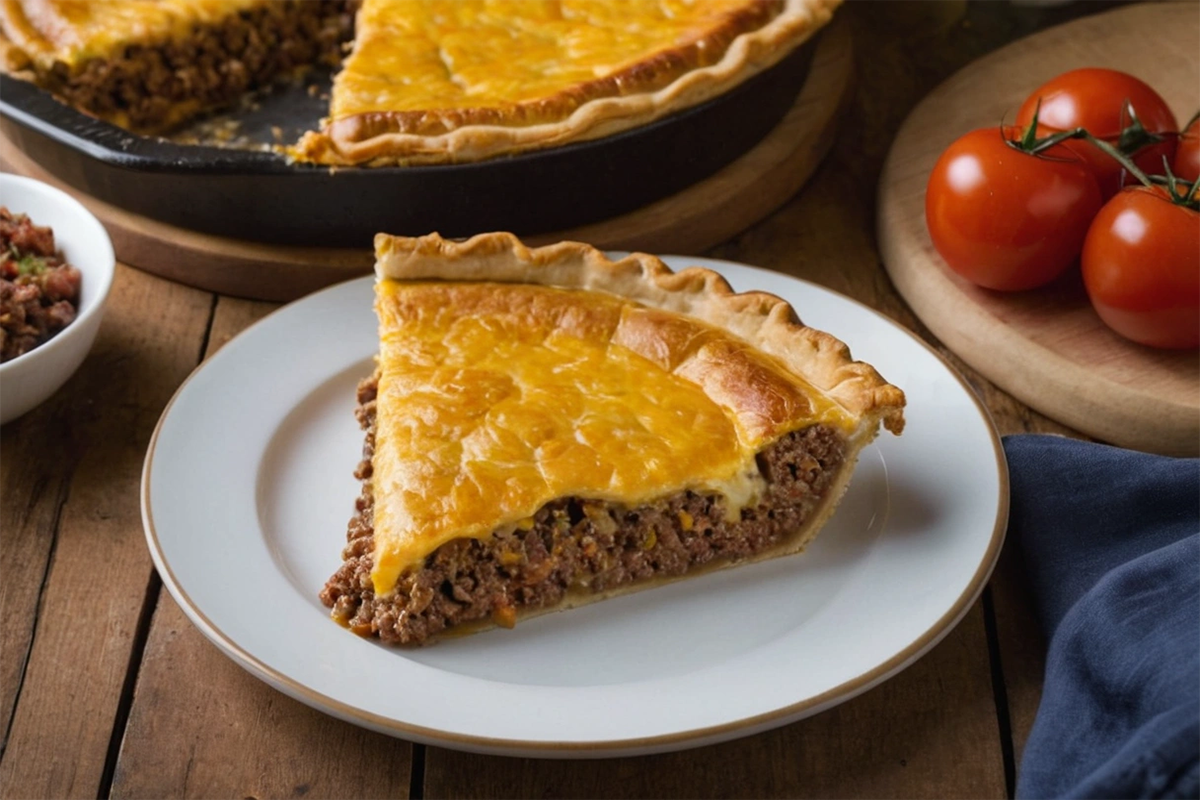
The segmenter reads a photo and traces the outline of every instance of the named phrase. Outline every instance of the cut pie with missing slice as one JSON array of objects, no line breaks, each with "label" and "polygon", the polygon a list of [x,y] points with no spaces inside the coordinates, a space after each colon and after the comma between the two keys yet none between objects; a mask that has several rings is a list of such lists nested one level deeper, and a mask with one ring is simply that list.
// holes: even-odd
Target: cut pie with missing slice
[{"label": "cut pie with missing slice", "polygon": [[[206,111],[229,106],[248,92],[318,62],[341,65],[332,89],[328,119],[287,150],[294,159],[322,164],[375,166],[466,162],[593,139],[637,127],[720,95],[783,60],[829,21],[838,0],[304,0],[0,0],[0,71],[29,80],[88,113],[137,132],[163,132]],[[342,62],[340,46],[353,32],[354,48]]]},{"label": "cut pie with missing slice", "polygon": [[366,430],[360,499],[349,527],[344,563],[320,594],[334,618],[357,633],[403,644],[423,644],[451,626],[512,625],[521,616],[583,604],[711,569],[800,552],[832,514],[861,451],[883,427],[901,433],[904,395],[831,335],[803,326],[787,302],[765,293],[734,294],[719,274],[697,267],[674,273],[655,257],[635,253],[616,262],[587,245],[568,242],[530,250],[509,234],[493,233],[457,243],[433,235],[419,238],[377,237],[376,309],[381,337],[377,371],[359,386],[359,421]]}]

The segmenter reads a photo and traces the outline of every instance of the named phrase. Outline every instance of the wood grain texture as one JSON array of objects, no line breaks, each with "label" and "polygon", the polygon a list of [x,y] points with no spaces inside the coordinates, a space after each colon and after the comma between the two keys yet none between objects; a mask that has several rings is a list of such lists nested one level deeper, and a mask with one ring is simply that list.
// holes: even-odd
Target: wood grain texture
[{"label": "wood grain texture", "polygon": [[121,693],[130,661],[133,636],[142,607],[152,568],[141,531],[138,492],[142,462],[156,419],[178,384],[196,364],[211,308],[210,295],[120,266],[95,346],[78,373],[43,407],[5,429],[6,460],[10,435],[16,431],[44,454],[67,453],[63,461],[42,457],[40,469],[70,475],[70,488],[57,520],[57,540],[38,608],[36,629],[0,770],[0,796],[8,798],[94,797],[98,793]]},{"label": "wood grain texture", "polygon": [[[113,798],[302,797],[338,798],[407,797],[413,749],[409,743],[368,731],[331,718],[277,692],[236,666],[194,627],[166,591],[161,593],[149,635],[110,794]],[[217,304],[205,354],[208,358],[235,335],[276,308],[274,304],[221,297]]]},{"label": "wood grain texture", "polygon": [[329,717],[278,692],[247,673],[206,640],[164,590],[152,624],[134,702],[113,781],[111,798],[327,798],[408,797],[413,748],[408,742],[372,732]]},{"label": "wood grain texture", "polygon": [[977,604],[949,637],[904,673],[863,695],[816,716],[773,731],[719,745],[670,754],[599,761],[543,761],[474,755],[428,747],[424,790],[426,798],[631,797],[692,798],[755,797],[1006,797],[981,610]]},{"label": "wood grain texture", "polygon": [[[879,242],[887,269],[900,292],[935,335],[980,371],[1031,406],[1097,438],[1123,446],[1171,455],[1194,455],[1200,451],[1200,359],[1195,351],[1163,351],[1128,342],[1105,326],[1090,306],[1077,271],[1040,290],[1018,293],[997,293],[977,287],[949,271],[933,248],[924,221],[924,183],[939,153],[963,131],[990,125],[1014,110],[1035,86],[1059,73],[1081,65],[1117,68],[1143,77],[1163,95],[1181,121],[1190,117],[1200,97],[1195,77],[1200,67],[1200,27],[1192,4],[1143,4],[1077,20],[1014,43],[968,66],[935,90],[912,112],[895,139],[879,188]],[[1146,59],[1147,47],[1153,47],[1160,57]]]},{"label": "wood grain texture", "polygon": [[[675,195],[614,219],[566,231],[526,237],[534,245],[569,239],[588,242],[601,248],[669,253],[698,253],[750,226],[787,200],[809,177],[833,141],[836,122],[850,95],[853,63],[851,39],[846,23],[835,19],[818,43],[809,76],[795,104],[776,128],[751,151],[712,176]],[[300,248],[257,244],[193,232],[127,212],[81,193],[56,178],[26,156],[6,138],[0,137],[0,152],[9,170],[58,186],[84,203],[107,226],[120,260],[174,280],[229,295],[270,300],[290,300],[324,286],[369,272],[374,261],[370,241],[360,249]]]},{"label": "wood grain texture", "polygon": [[69,491],[71,475],[78,457],[78,448],[65,448],[56,464],[41,458],[42,445],[39,433],[55,425],[57,406],[73,391],[69,384],[51,400],[3,428],[5,443],[4,457],[0,461],[0,483],[4,488],[4,502],[0,506],[0,551],[3,555],[4,578],[0,585],[0,724],[4,733],[0,745],[0,759],[6,749],[8,732],[17,696],[22,682],[37,615],[38,606],[52,552],[61,510]]}]

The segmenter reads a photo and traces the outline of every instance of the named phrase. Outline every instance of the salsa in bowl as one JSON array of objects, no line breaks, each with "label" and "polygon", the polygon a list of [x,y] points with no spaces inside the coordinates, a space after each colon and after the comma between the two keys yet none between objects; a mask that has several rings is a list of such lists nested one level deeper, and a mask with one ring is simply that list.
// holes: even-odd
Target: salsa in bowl
[{"label": "salsa in bowl", "polygon": [[0,424],[15,419],[54,394],[82,363],[94,341],[113,279],[116,264],[111,241],[100,222],[80,203],[62,191],[36,180],[0,173],[0,247],[0,396]]}]

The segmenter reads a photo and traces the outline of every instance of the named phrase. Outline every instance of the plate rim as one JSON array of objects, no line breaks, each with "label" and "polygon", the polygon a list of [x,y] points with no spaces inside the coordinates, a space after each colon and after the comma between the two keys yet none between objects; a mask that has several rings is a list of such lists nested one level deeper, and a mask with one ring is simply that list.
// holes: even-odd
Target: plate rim
[{"label": "plate rim", "polygon": [[[995,567],[1005,539],[1010,507],[1009,473],[1001,439],[991,414],[969,382],[946,358],[924,340],[882,312],[826,286],[784,273],[730,260],[661,254],[660,259],[692,260],[747,269],[789,279],[835,295],[876,316],[929,352],[964,390],[985,426],[996,460],[998,501],[993,529],[978,567],[955,602],[908,646],[876,666],[825,691],[780,708],[723,723],[664,734],[590,741],[545,741],[484,736],[452,732],[409,723],[355,707],[309,687],[259,660],[216,626],[181,587],[162,553],[151,510],[150,477],[160,432],[175,403],[195,377],[221,352],[201,361],[175,391],[161,413],[148,444],[141,477],[140,498],[144,535],[154,564],[166,589],[198,630],[228,658],[267,685],[319,711],[386,734],[418,742],[483,753],[559,758],[604,757],[682,749],[734,738],[735,734],[777,727],[818,712],[833,701],[847,701],[898,674],[931,650],[958,625],[981,595]],[[340,289],[354,282],[374,281],[373,274],[344,281],[282,306],[234,335],[220,350],[297,303]]]}]

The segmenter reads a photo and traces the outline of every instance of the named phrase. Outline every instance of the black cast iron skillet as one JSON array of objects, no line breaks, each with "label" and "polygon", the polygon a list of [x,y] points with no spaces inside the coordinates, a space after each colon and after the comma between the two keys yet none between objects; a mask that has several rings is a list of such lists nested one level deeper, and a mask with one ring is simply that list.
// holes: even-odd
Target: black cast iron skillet
[{"label": "black cast iron skillet", "polygon": [[[480,162],[455,165],[339,169],[290,163],[277,153],[192,144],[135,135],[74,110],[27,82],[0,75],[0,120],[9,139],[53,175],[92,196],[132,212],[195,231],[260,242],[333,247],[362,247],[379,231],[413,236],[435,231],[452,238],[494,229],[527,235],[567,229],[620,215],[672,194],[716,172],[758,143],[790,109],[805,80],[816,39],[804,44],[778,64],[715,99],[639,128],[601,139]],[[295,141],[304,130],[315,129],[327,106],[328,74],[311,90],[302,85],[280,87],[258,99],[255,106],[228,114],[246,138],[262,143]]]}]

